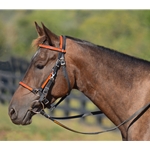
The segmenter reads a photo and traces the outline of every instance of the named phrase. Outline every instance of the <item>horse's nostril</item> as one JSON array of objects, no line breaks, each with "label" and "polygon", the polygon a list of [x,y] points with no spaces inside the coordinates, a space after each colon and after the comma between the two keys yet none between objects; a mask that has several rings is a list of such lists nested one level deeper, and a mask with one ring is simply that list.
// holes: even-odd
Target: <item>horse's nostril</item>
[{"label": "horse's nostril", "polygon": [[9,114],[11,119],[13,120],[17,118],[17,111],[16,113],[15,109],[11,108]]}]

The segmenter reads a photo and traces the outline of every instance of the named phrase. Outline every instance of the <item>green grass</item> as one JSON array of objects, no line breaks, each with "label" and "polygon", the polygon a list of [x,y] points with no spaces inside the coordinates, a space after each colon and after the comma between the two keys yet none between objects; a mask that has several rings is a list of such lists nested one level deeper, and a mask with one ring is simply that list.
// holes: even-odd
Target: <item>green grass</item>
[{"label": "green grass", "polygon": [[[3,141],[102,141],[116,141],[121,140],[121,137],[119,132],[113,132],[105,133],[97,135],[83,135],[71,132],[64,129],[59,126],[51,121],[39,115],[34,116],[31,124],[27,126],[16,125],[12,123],[8,115],[8,105],[4,105],[0,104],[0,140]],[[81,123],[76,120],[70,120],[61,122],[69,127],[79,131],[88,132],[92,132],[101,130],[101,128],[100,127],[91,125],[92,126],[86,125]]]}]

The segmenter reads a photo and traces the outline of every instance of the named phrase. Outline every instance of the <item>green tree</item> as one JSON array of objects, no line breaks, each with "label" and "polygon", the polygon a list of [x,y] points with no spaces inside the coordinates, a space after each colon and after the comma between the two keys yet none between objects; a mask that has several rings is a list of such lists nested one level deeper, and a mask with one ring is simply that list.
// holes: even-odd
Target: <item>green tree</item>
[{"label": "green tree", "polygon": [[5,43],[6,45],[5,41],[6,43],[5,33],[4,26],[2,22],[0,20],[0,58],[2,59],[4,57],[6,50],[6,46]]}]

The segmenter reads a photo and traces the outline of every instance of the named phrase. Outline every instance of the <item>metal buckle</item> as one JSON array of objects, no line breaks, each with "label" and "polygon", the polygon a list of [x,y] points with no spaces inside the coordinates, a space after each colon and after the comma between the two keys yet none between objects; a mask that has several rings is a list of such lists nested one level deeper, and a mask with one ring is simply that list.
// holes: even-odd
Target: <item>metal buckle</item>
[{"label": "metal buckle", "polygon": [[45,106],[46,105],[49,103],[49,99],[48,101],[45,97],[45,100],[44,98],[42,102]]},{"label": "metal buckle", "polygon": [[40,91],[42,90],[38,89],[33,89],[32,91],[35,95],[39,94],[37,95],[40,96]]},{"label": "metal buckle", "polygon": [[55,64],[58,69],[60,67],[60,63],[61,63],[59,59],[57,59],[56,64]]},{"label": "metal buckle", "polygon": [[65,65],[66,64],[65,61],[63,54],[60,59],[61,66]]}]

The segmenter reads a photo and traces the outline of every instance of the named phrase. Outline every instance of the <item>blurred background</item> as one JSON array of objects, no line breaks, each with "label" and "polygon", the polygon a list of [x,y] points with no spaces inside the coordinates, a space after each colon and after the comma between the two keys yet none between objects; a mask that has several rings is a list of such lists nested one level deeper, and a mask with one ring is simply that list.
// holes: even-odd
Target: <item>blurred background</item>
[{"label": "blurred background", "polygon": [[[93,140],[121,140],[120,132],[118,130],[113,132],[90,136],[86,135],[81,135],[65,130],[42,117],[38,115],[34,117],[31,125],[27,126],[15,126],[9,119],[7,110],[8,108],[8,104],[12,96],[18,85],[18,83],[23,77],[31,58],[36,50],[31,45],[32,41],[38,37],[34,25],[34,21],[40,24],[42,22],[57,35],[67,35],[92,42],[92,43],[103,46],[137,57],[147,60],[150,60],[150,41],[149,43],[150,35],[150,10],[0,10],[0,83],[0,140],[53,140],[57,141],[64,140],[80,141]],[[71,95],[53,113],[54,116],[64,116],[91,111],[98,110],[89,99],[79,92],[74,90]],[[85,132],[92,132],[101,130],[114,126],[103,114],[102,116],[93,116],[83,119],[73,120],[62,122],[70,127]]]}]

